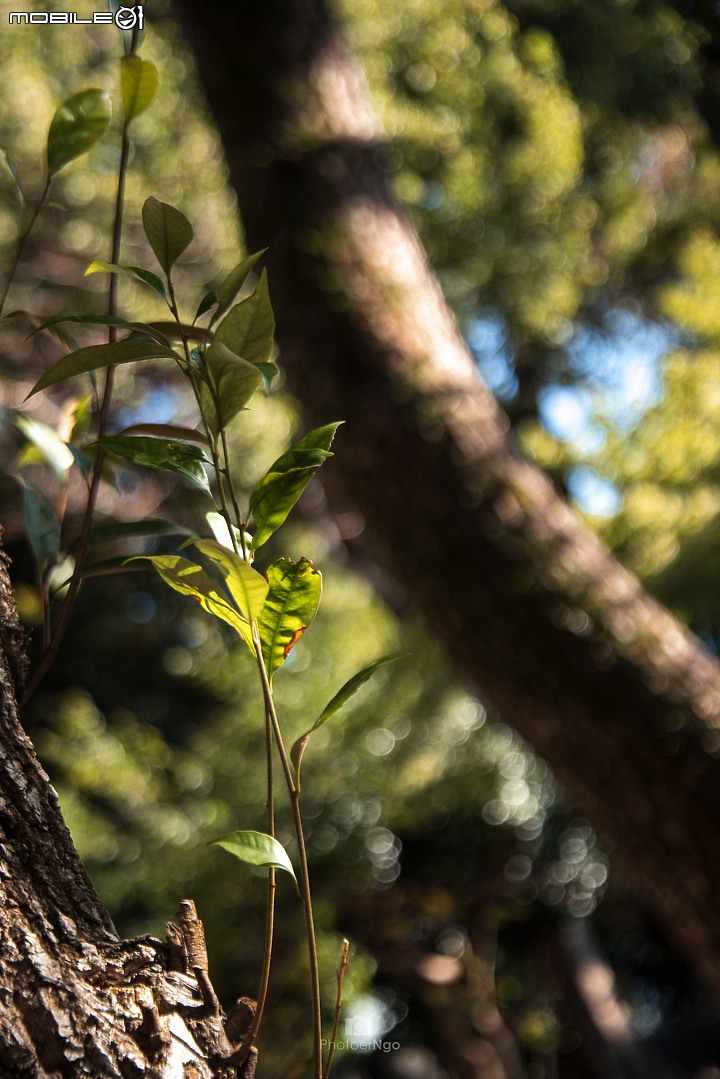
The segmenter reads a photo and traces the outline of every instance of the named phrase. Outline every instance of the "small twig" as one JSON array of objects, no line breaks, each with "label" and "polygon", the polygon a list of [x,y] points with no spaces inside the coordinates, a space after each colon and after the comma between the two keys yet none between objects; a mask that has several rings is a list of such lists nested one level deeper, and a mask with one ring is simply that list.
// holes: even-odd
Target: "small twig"
[{"label": "small twig", "polygon": [[[105,454],[101,441],[104,436],[111,405],[114,382],[114,367],[108,368],[103,396],[98,415],[97,440],[99,444],[90,480],[88,497],[84,513],[73,572],[54,630],[29,683],[23,703],[28,701],[53,663],[66,631],[87,558],[91,529],[101,481]],[[110,262],[119,263],[122,233],[125,189],[129,156],[128,119],[123,124]],[[118,285],[116,275],[111,274],[108,292],[107,314],[111,316],[116,314]],[[108,339],[110,343],[117,341],[117,327],[111,326],[108,331]]]},{"label": "small twig", "polygon": [[187,956],[188,966],[191,970],[198,967],[206,971],[209,969],[208,957],[203,924],[198,916],[194,902],[190,899],[185,899],[180,902],[179,921]]},{"label": "small twig", "polygon": [[335,1011],[334,1020],[325,1067],[324,1079],[329,1079],[335,1048],[343,1000],[343,984],[344,976],[348,961],[349,941],[345,938],[343,941],[340,965],[337,972],[337,980],[338,986]]},{"label": "small twig", "polygon": [[210,979],[208,971],[198,966],[193,966],[192,970],[198,984],[208,1016],[219,1016],[222,1011],[220,1003]]},{"label": "small twig", "polygon": [[169,921],[166,924],[169,957],[167,969],[181,973],[187,973],[188,963],[183,934],[181,928]]},{"label": "small twig", "polygon": [[7,276],[4,288],[0,297],[0,316],[3,311],[11,285],[13,280],[26,243],[48,195],[52,177],[48,172],[44,189],[36,206],[27,227],[18,239],[14,259]]}]

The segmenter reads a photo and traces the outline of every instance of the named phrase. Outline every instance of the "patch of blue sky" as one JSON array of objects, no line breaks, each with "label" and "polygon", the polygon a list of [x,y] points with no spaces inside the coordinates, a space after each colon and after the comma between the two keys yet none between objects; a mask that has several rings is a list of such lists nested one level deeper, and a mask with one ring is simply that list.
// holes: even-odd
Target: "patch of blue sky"
[{"label": "patch of blue sky", "polygon": [[497,311],[488,308],[481,309],[473,319],[468,322],[465,328],[465,337],[478,365],[481,376],[486,384],[500,401],[511,401],[518,391],[518,381],[513,368],[512,351],[508,344],[505,318]]},{"label": "patch of blue sky", "polygon": [[540,419],[549,432],[559,439],[572,444],[583,453],[591,453],[601,448],[605,440],[605,431],[594,422],[597,405],[596,395],[586,386],[549,385],[540,392],[538,402]]},{"label": "patch of blue sky", "polygon": [[617,309],[607,314],[602,330],[579,327],[567,347],[571,370],[597,389],[596,401],[602,417],[621,430],[631,430],[649,407],[657,403],[662,395],[662,358],[677,342],[669,325],[652,321],[628,310]]},{"label": "patch of blue sky", "polygon": [[581,509],[590,514],[597,516],[610,517],[617,513],[622,503],[622,499],[617,489],[611,482],[600,475],[593,469],[584,465],[579,465],[569,470],[566,479],[567,487],[572,498]]},{"label": "patch of blue sky", "polygon": [[187,393],[184,388],[166,385],[154,387],[145,396],[140,396],[135,403],[124,408],[116,414],[115,420],[119,427],[128,426],[143,423],[164,424],[181,422],[177,419],[179,413],[183,410],[187,402]]},{"label": "patch of blue sky", "polygon": [[[604,424],[629,433],[637,424],[646,410],[659,401],[662,395],[662,357],[677,343],[669,327],[623,309],[616,309],[607,315],[600,329],[579,325],[566,348],[570,369],[578,381],[573,385],[557,383],[548,385],[540,393],[538,407],[540,420],[550,433],[585,454],[591,454],[601,449],[605,439]],[[466,326],[466,337],[484,381],[501,401],[512,401],[518,386],[503,315],[491,309],[484,309]],[[572,497],[583,510],[594,514],[610,517],[620,507],[621,497],[613,485],[588,466],[582,465],[569,470],[568,487]]]}]

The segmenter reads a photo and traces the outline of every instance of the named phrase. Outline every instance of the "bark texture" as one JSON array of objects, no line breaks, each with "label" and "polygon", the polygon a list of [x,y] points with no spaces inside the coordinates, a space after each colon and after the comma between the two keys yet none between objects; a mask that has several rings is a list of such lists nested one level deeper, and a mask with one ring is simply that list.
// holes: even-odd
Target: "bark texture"
[{"label": "bark texture", "polygon": [[235,1045],[227,1037],[224,1016],[212,992],[205,960],[189,953],[187,943],[198,936],[191,903],[181,905],[181,926],[171,935],[172,947],[151,937],[120,940],[81,863],[59,811],[55,793],[18,721],[15,690],[24,673],[23,635],[15,614],[5,555],[0,550],[0,1076],[27,1079],[54,1079],[59,1076],[99,1079],[231,1079],[252,1076],[255,1052],[242,1072],[233,1053],[245,1030],[230,1029]]},{"label": "bark texture", "polygon": [[177,1],[221,135],[251,248],[267,247],[282,365],[311,425],[345,419],[327,475],[336,507],[355,506],[365,519],[369,551],[410,595],[484,701],[525,736],[550,765],[578,807],[614,846],[676,944],[710,986],[720,992],[720,862],[714,849],[720,821],[720,669],[694,638],[654,601],[567,507],[543,474],[519,457],[506,418],[482,384],[410,227],[389,193],[383,170],[384,149],[361,77],[323,0],[266,0],[260,5],[198,5],[189,0]]}]

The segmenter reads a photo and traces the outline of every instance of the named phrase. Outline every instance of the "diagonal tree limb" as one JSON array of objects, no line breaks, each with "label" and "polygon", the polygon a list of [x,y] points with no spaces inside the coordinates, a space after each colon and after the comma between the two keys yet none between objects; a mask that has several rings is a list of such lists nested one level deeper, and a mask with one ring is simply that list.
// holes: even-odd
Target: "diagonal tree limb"
[{"label": "diagonal tree limb", "polygon": [[269,245],[270,278],[284,369],[311,425],[345,419],[330,474],[337,503],[353,501],[366,520],[369,551],[405,589],[482,699],[523,734],[548,762],[579,808],[614,846],[673,941],[707,984],[720,991],[720,863],[714,848],[720,824],[720,668],[694,637],[654,601],[561,500],[547,477],[520,457],[509,431],[509,423],[479,378],[409,224],[392,199],[383,170],[384,150],[361,75],[347,53],[325,0],[264,0],[263,5],[203,5],[177,0],[221,135],[252,250]]}]

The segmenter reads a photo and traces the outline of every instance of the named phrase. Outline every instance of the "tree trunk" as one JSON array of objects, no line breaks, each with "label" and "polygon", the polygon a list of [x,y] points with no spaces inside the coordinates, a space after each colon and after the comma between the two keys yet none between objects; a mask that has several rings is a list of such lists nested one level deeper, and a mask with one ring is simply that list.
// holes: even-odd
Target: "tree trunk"
[{"label": "tree trunk", "polygon": [[[0,1076],[42,1079],[59,1076],[126,1079],[143,1076],[153,1079],[224,1079],[253,1073],[254,1050],[242,1073],[208,978],[205,958],[197,952],[198,929],[191,902],[181,904],[181,928],[172,927],[172,946],[148,936],[125,941],[119,939],[108,914],[96,896],[60,814],[55,793],[19,723],[15,695],[25,669],[23,636],[15,612],[5,557],[0,550],[0,938]],[[235,1021],[234,1041],[240,1041],[243,1032]]]},{"label": "tree trunk", "polygon": [[494,712],[516,727],[549,763],[577,806],[614,847],[680,950],[709,985],[720,992],[720,866],[714,845],[720,829],[720,669],[694,638],[654,601],[567,507],[544,475],[519,456],[507,420],[481,382],[408,223],[392,199],[383,172],[384,151],[362,78],[346,51],[324,0],[266,0],[257,5],[203,5],[177,0],[222,138],[252,250],[267,246],[282,365],[311,425],[345,419],[327,475],[336,507],[356,506],[365,519],[368,549],[424,613],[429,626],[441,637],[460,671]]}]

